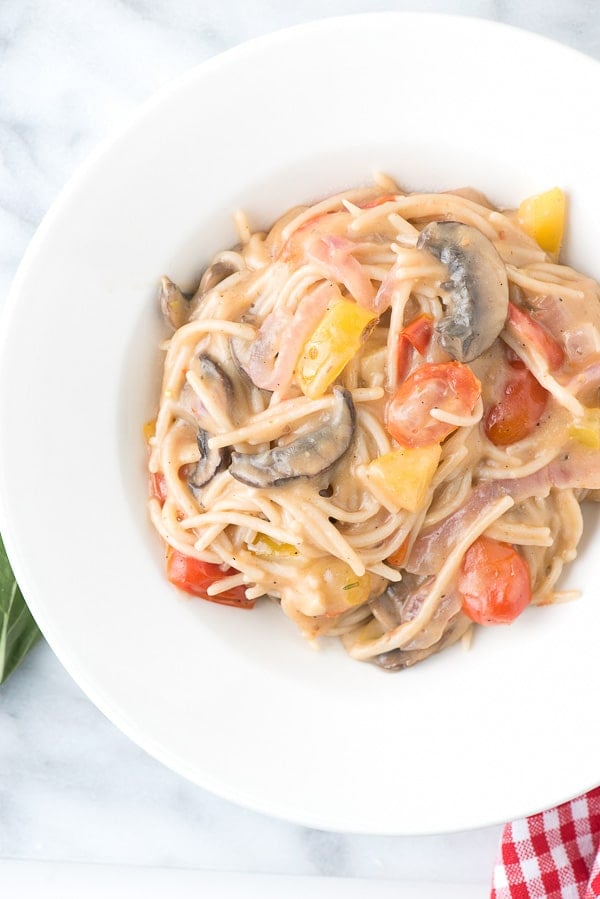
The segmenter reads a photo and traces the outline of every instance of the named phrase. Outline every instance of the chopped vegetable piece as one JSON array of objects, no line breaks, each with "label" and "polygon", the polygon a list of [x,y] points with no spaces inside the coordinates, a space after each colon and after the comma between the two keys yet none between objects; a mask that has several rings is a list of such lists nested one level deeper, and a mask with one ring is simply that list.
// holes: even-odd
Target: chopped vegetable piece
[{"label": "chopped vegetable piece", "polygon": [[397,380],[402,381],[407,375],[410,368],[412,349],[423,356],[428,348],[433,332],[433,317],[427,313],[421,313],[406,326],[399,335],[397,365]]},{"label": "chopped vegetable piece", "polygon": [[189,319],[192,308],[192,297],[183,293],[179,287],[167,277],[163,276],[160,286],[159,295],[159,302],[165,321],[175,330],[183,326]]},{"label": "chopped vegetable piece", "polygon": [[452,416],[467,417],[471,415],[481,393],[481,385],[469,367],[459,362],[444,363],[425,363],[418,368],[404,381],[388,405],[386,413],[386,427],[391,436],[400,444],[407,447],[422,447],[439,443],[459,426],[436,418],[430,414],[435,409]]},{"label": "chopped vegetable piece", "polygon": [[366,468],[366,478],[375,484],[379,493],[385,496],[397,507],[415,512],[422,504],[437,468],[441,454],[441,447],[438,443],[429,446],[395,449],[373,460]]},{"label": "chopped vegetable piece", "polygon": [[575,439],[580,443],[585,446],[592,449],[600,449],[600,408],[591,408],[586,410],[584,417],[573,422],[569,428],[569,436]]},{"label": "chopped vegetable piece", "polygon": [[485,418],[484,430],[491,442],[498,446],[510,445],[530,435],[538,424],[545,409],[549,394],[539,383],[522,361],[511,362],[509,377],[504,385],[501,399],[490,408]]},{"label": "chopped vegetable piece", "polygon": [[518,212],[518,221],[521,226],[539,245],[544,251],[558,257],[563,237],[566,209],[566,198],[564,192],[556,187],[548,191],[525,199],[520,205]]},{"label": "chopped vegetable piece", "polygon": [[561,367],[565,357],[564,350],[543,325],[513,303],[509,302],[507,325],[508,330],[513,334],[524,347],[528,346],[545,358],[551,372]]},{"label": "chopped vegetable piece", "polygon": [[199,453],[199,458],[197,463],[185,466],[184,473],[184,478],[192,490],[199,490],[211,481],[214,476],[225,468],[229,462],[229,452],[227,447],[211,448],[209,444],[210,433],[200,426],[196,436],[196,441]]},{"label": "chopped vegetable piece", "polygon": [[148,442],[155,435],[156,425],[156,420],[152,419],[144,423],[143,429],[144,439]]},{"label": "chopped vegetable piece", "polygon": [[244,586],[234,587],[216,595],[209,595],[206,590],[210,585],[219,580],[236,573],[234,568],[223,569],[218,565],[205,562],[184,554],[168,546],[166,561],[166,571],[168,580],[179,589],[190,594],[215,603],[250,609],[254,607],[256,601],[246,599]]},{"label": "chopped vegetable piece", "polygon": [[310,560],[306,575],[299,575],[295,589],[305,594],[302,604],[304,614],[322,614],[326,617],[332,617],[367,601],[373,589],[374,579],[368,571],[363,576],[357,576],[347,563],[332,556]]},{"label": "chopped vegetable piece", "polygon": [[396,567],[401,567],[406,557],[409,544],[409,540],[407,536],[398,548],[387,557],[386,562],[390,565]]},{"label": "chopped vegetable piece", "polygon": [[314,399],[324,394],[329,386],[339,375],[361,346],[366,329],[375,321],[376,317],[373,313],[350,300],[342,299],[330,305],[320,323],[304,346],[299,358],[297,369],[298,382],[304,394]]},{"label": "chopped vegetable piece", "polygon": [[444,314],[436,324],[437,339],[445,351],[455,360],[463,363],[472,361],[492,345],[504,327],[509,296],[506,268],[494,244],[479,230],[462,222],[450,221],[432,221],[424,226],[417,240],[417,248],[426,249],[447,267],[447,280],[442,283]]},{"label": "chopped vegetable piece", "polygon": [[469,548],[464,557],[458,583],[458,591],[462,601],[462,612],[480,625],[509,624],[522,613],[531,601],[531,588],[529,567],[521,555],[510,545],[481,535]]},{"label": "chopped vegetable piece", "polygon": [[262,533],[258,533],[253,541],[254,552],[260,556],[269,556],[278,555],[289,556],[298,555],[298,550],[294,545],[287,543],[281,543],[276,541]]},{"label": "chopped vegetable piece", "polygon": [[402,329],[401,336],[407,340],[414,349],[422,355],[425,353],[430,342],[433,330],[433,316],[427,313],[421,313],[407,325]]},{"label": "chopped vegetable piece", "polygon": [[361,306],[369,310],[375,295],[375,290],[372,282],[367,272],[361,263],[354,255],[359,246],[355,241],[335,234],[317,236],[309,242],[306,248],[306,260],[319,269],[323,276],[334,283],[343,285],[349,295]]},{"label": "chopped vegetable piece", "polygon": [[357,575],[349,565],[341,559],[331,556],[294,560],[295,566],[293,576],[286,576],[284,581],[279,587],[283,604],[293,603],[294,607],[304,616],[332,618],[366,602],[374,592],[378,594],[383,588],[383,579],[367,571],[362,575]]},{"label": "chopped vegetable piece", "polygon": [[336,386],[333,390],[333,403],[329,414],[315,430],[306,432],[289,442],[258,453],[247,453],[233,452],[229,472],[237,480],[255,487],[282,487],[296,479],[315,477],[333,468],[348,450],[353,440],[356,418],[355,408],[349,391]]}]

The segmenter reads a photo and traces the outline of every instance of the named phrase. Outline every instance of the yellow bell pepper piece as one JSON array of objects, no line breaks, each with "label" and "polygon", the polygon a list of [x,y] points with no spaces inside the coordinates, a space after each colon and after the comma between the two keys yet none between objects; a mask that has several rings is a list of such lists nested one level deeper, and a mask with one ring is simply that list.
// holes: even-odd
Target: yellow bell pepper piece
[{"label": "yellow bell pepper piece", "polygon": [[373,460],[366,468],[365,476],[367,483],[371,482],[375,493],[397,508],[412,511],[419,509],[424,500],[438,466],[442,450],[439,443],[424,447],[406,448],[395,449]]},{"label": "yellow bell pepper piece", "polygon": [[273,539],[262,533],[257,533],[253,541],[253,546],[256,546],[255,553],[260,556],[269,556],[278,555],[291,556],[298,555],[298,550],[294,545],[286,543],[281,543]]},{"label": "yellow bell pepper piece", "polygon": [[580,443],[585,446],[592,449],[600,449],[600,408],[591,408],[586,410],[584,417],[575,421],[570,425],[568,430],[569,436],[575,439]]},{"label": "yellow bell pepper piece", "polygon": [[156,421],[157,420],[153,419],[146,422],[143,427],[143,432],[146,442],[149,442],[151,438],[155,436],[156,426]]},{"label": "yellow bell pepper piece", "polygon": [[565,221],[566,207],[566,198],[564,192],[557,187],[543,193],[525,199],[520,205],[518,212],[518,220],[520,225],[530,236],[534,238],[542,249],[553,256],[558,256],[562,241]]},{"label": "yellow bell pepper piece", "polygon": [[376,319],[375,315],[351,300],[341,299],[330,305],[312,335],[305,344],[298,360],[296,374],[299,385],[305,395],[313,399],[322,396],[358,351],[362,343],[365,331]]}]

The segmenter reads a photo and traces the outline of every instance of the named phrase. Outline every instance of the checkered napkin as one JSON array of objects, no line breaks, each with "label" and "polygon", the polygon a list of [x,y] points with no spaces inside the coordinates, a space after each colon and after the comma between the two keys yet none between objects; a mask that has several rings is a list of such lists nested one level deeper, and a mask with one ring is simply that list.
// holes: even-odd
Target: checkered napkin
[{"label": "checkered napkin", "polygon": [[551,809],[510,823],[505,826],[493,874],[491,899],[600,899],[600,786],[582,796]]}]

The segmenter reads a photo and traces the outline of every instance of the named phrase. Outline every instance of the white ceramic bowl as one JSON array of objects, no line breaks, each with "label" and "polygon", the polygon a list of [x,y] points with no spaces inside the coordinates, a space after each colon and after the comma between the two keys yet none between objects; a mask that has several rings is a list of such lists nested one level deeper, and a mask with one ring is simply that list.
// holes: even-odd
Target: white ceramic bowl
[{"label": "white ceramic bowl", "polygon": [[369,180],[373,169],[385,170],[414,190],[473,184],[504,205],[558,183],[569,192],[571,212],[565,258],[596,276],[600,177],[596,111],[600,106],[600,70],[596,63],[550,41],[486,22],[428,15],[378,14],[319,22],[263,38],[213,59],[170,86],[142,108],[129,127],[80,171],[51,210],[26,254],[6,306],[0,348],[0,523],[19,582],[52,648],[92,700],[136,742],[183,775],[216,793],[264,812],[323,828],[397,834],[448,831],[501,821],[560,801],[600,781],[600,721],[593,709],[600,624],[594,561],[600,551],[596,514],[590,513],[580,556],[569,572],[568,583],[583,588],[583,599],[567,606],[528,611],[514,626],[478,632],[472,651],[451,650],[397,676],[350,660],[336,644],[314,653],[277,609],[267,604],[248,613],[181,598],[163,578],[161,549],[147,519],[143,422],[154,414],[159,380],[157,278],[165,272],[184,285],[192,284],[213,252],[236,241],[230,213],[241,205],[256,226],[265,226],[288,206]]}]

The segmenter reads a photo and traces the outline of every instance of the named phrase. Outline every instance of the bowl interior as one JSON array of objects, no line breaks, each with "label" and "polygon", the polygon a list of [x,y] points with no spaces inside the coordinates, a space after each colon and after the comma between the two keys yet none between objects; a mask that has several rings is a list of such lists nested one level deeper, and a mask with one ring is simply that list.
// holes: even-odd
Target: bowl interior
[{"label": "bowl interior", "polygon": [[[19,582],[54,651],[93,700],[137,742],[184,775],[219,794],[269,813],[321,827],[378,833],[426,833],[488,824],[551,804],[592,785],[599,775],[595,758],[579,741],[586,686],[593,682],[597,627],[593,558],[600,550],[596,509],[586,510],[587,532],[565,583],[582,588],[584,598],[567,606],[529,611],[512,627],[479,631],[470,653],[456,648],[396,676],[350,661],[336,642],[313,652],[274,605],[264,604],[247,613],[183,599],[163,580],[161,547],[147,519],[143,423],[156,413],[163,334],[155,297],[157,280],[165,272],[185,287],[193,284],[213,253],[236,242],[231,213],[243,207],[254,227],[263,229],[288,207],[370,181],[373,170],[389,172],[405,187],[422,190],[473,185],[506,207],[537,191],[559,183],[570,195],[570,225],[564,258],[594,276],[600,275],[595,247],[596,213],[600,200],[595,125],[589,114],[600,98],[597,64],[548,41],[488,23],[447,17],[386,14],[320,22],[251,43],[204,65],[145,105],[131,126],[82,170],[47,217],[23,262],[6,309],[0,357],[2,527]],[[546,89],[537,73],[560,69],[561,80]],[[557,110],[570,109],[570,126],[556,128]],[[579,760],[565,771],[564,758]]]}]

